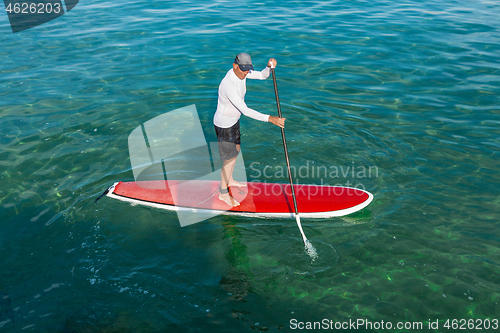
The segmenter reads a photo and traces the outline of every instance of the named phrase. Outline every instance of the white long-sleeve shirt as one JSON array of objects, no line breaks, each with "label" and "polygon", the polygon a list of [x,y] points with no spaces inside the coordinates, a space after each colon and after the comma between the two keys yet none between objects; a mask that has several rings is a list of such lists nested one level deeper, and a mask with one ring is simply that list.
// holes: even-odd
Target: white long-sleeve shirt
[{"label": "white long-sleeve shirt", "polygon": [[246,78],[263,80],[269,77],[271,68],[267,67],[261,71],[250,71],[244,79],[239,79],[232,69],[229,70],[219,86],[218,97],[218,104],[216,112],[214,116],[214,124],[219,127],[224,128],[228,128],[236,124],[242,114],[243,114],[254,119],[267,122],[270,116],[261,113],[248,107],[244,101],[244,99],[246,92]]}]

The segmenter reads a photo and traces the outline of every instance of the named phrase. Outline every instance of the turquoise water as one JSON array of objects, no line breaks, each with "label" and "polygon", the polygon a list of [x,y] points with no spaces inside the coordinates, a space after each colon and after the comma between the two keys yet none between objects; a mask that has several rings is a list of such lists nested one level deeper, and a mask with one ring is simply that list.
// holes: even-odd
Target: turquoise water
[{"label": "turquoise water", "polygon": [[[375,322],[422,322],[424,331],[447,332],[446,319],[500,320],[499,236],[500,202],[500,109],[497,96],[500,92],[500,5],[493,1],[425,1],[421,2],[357,1],[252,2],[106,1],[82,1],[71,12],[47,24],[13,35],[6,14],[0,14],[0,166],[0,215],[0,332],[197,332],[294,331],[289,321],[306,322],[364,320]],[[256,68],[263,68],[270,57],[278,59],[277,76],[291,162],[301,183],[357,185],[373,193],[375,199],[367,209],[347,217],[302,222],[306,234],[317,249],[319,257],[314,263],[305,253],[295,221],[221,216],[181,229],[175,214],[132,205],[107,198],[93,204],[103,190],[118,180],[133,180],[126,141],[131,131],[144,122],[173,109],[196,103],[206,138],[215,141],[211,119],[216,108],[218,85],[238,52],[250,52]],[[278,169],[285,166],[279,129],[269,124],[242,119],[242,147],[250,180],[287,182]],[[276,114],[272,80],[248,82],[247,105],[268,114]],[[428,323],[438,320],[439,329],[428,329]],[[413,332],[418,330],[392,328],[391,332]],[[361,326],[357,331],[382,331]],[[268,166],[268,177],[258,173]],[[339,173],[311,172],[325,169]],[[373,173],[357,173],[370,167]]]}]

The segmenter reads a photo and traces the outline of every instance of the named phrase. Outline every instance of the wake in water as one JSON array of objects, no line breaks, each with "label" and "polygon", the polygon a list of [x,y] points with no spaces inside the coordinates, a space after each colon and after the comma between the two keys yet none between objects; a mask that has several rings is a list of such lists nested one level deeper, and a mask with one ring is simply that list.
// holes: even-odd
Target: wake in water
[{"label": "wake in water", "polygon": [[315,261],[318,257],[317,251],[316,249],[309,240],[305,240],[305,250],[307,254],[311,257],[312,261]]}]

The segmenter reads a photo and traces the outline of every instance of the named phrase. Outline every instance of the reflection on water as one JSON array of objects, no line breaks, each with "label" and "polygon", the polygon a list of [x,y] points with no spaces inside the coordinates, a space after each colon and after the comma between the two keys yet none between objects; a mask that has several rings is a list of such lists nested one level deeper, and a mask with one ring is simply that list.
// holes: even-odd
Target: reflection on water
[{"label": "reflection on water", "polygon": [[242,235],[235,222],[228,218],[224,218],[222,225],[224,228],[224,238],[230,238],[230,243],[229,247],[225,253],[225,257],[229,265],[229,270],[224,273],[219,283],[222,287],[222,288],[228,292],[229,298],[238,301],[243,301],[245,297],[248,293],[251,287],[250,282],[252,280],[253,276],[250,269],[250,260],[247,253],[247,246],[242,241]]}]

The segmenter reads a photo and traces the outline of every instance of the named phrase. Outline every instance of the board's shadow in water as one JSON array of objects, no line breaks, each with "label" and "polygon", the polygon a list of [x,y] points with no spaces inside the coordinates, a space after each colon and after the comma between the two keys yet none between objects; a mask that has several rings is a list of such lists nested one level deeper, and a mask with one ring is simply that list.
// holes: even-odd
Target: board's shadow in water
[{"label": "board's shadow in water", "polygon": [[237,228],[235,223],[230,220],[225,218],[222,224],[224,228],[224,237],[229,238],[231,242],[228,249],[225,253],[225,257],[228,263],[230,268],[228,272],[224,273],[219,283],[220,286],[229,293],[229,300],[244,301],[251,287],[250,281],[254,277],[250,269],[250,260],[247,253],[247,246],[242,241],[242,232]]},{"label": "board's shadow in water", "polygon": [[339,256],[334,246],[319,237],[309,239],[318,252],[318,257],[314,260],[305,252],[302,240],[294,235],[284,240],[282,236],[275,239],[272,232],[265,237],[259,238],[258,255],[253,255],[250,259],[248,247],[245,243],[242,231],[232,220],[226,217],[222,223],[224,230],[224,237],[230,239],[230,245],[225,253],[225,257],[229,265],[229,270],[224,273],[219,284],[229,294],[229,299],[244,302],[249,293],[259,294],[260,283],[270,277],[284,272],[298,276],[313,276],[317,274],[328,274],[338,268]]}]

